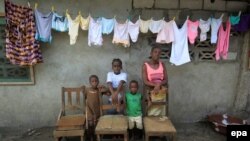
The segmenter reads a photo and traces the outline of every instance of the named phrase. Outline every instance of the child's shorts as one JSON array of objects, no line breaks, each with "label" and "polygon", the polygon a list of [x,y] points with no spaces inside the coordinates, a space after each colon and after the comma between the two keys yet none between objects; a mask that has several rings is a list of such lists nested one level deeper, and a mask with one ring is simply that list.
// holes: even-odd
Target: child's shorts
[{"label": "child's shorts", "polygon": [[136,123],[136,128],[141,129],[143,129],[142,120],[142,116],[138,116],[136,117],[128,117],[129,127],[129,129],[133,129],[135,126]]}]

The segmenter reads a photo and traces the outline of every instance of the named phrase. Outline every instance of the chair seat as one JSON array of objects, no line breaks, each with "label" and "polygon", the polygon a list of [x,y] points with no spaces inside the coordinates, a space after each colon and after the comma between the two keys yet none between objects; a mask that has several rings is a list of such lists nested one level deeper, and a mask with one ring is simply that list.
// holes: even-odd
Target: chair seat
[{"label": "chair seat", "polygon": [[128,126],[128,122],[126,117],[122,115],[105,115],[101,117],[100,118],[97,124],[96,129],[96,133],[100,133],[103,132],[113,134],[111,133],[122,132],[127,131]]},{"label": "chair seat", "polygon": [[171,121],[168,119],[161,120],[160,117],[144,117],[144,128],[146,133],[176,133],[176,130]]},{"label": "chair seat", "polygon": [[84,128],[85,122],[85,115],[69,115],[65,116],[61,117],[62,118],[58,120],[56,124],[57,127],[56,130],[79,130]]}]

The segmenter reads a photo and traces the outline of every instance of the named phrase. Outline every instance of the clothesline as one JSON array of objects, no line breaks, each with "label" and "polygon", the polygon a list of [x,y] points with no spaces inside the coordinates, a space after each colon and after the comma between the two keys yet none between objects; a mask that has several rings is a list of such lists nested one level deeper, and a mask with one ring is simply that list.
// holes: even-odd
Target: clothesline
[{"label": "clothesline", "polygon": [[[70,39],[70,45],[74,45],[77,41],[79,28],[85,31],[88,30],[88,45],[102,46],[103,42],[102,35],[114,33],[112,43],[117,44],[121,44],[125,47],[130,47],[130,41],[135,42],[137,41],[139,33],[146,33],[150,31],[154,34],[157,34],[156,42],[161,44],[172,43],[170,62],[176,65],[181,65],[190,61],[190,57],[188,51],[188,41],[193,44],[198,35],[199,30],[200,32],[200,41],[205,41],[207,38],[207,32],[211,30],[211,43],[215,44],[218,41],[216,52],[216,60],[219,60],[220,58],[227,59],[227,55],[229,43],[229,36],[231,25],[240,25],[237,29],[244,30],[248,30],[250,23],[250,15],[241,15],[239,11],[238,16],[229,16],[225,31],[223,27],[222,22],[223,13],[218,19],[211,17],[206,21],[201,19],[195,21],[191,21],[188,16],[181,28],[178,28],[174,18],[166,23],[165,18],[158,20],[154,20],[153,18],[146,20],[142,20],[140,16],[136,22],[132,22],[129,18],[123,23],[117,22],[116,17],[112,18],[99,17],[95,19],[89,14],[86,18],[82,17],[80,10],[77,15],[73,20],[67,10],[65,15],[60,15],[55,12],[53,5],[50,12],[46,14],[39,12],[37,8],[38,4],[35,4],[35,9],[26,8],[13,4],[9,0],[5,0],[6,21],[7,27],[11,27],[11,24],[15,24],[24,20],[22,24],[26,22],[30,22],[28,24],[35,25],[31,29],[36,28],[35,37],[36,40],[46,42],[51,42],[52,40],[51,29],[62,32],[68,32]],[[30,64],[28,63],[21,63],[16,61],[16,60],[20,61],[26,58],[21,56],[15,51],[26,51],[28,55],[27,50],[19,49],[23,47],[21,43],[16,44],[15,39],[25,38],[27,36],[21,36],[22,34],[26,35],[28,33],[21,33],[24,31],[28,31],[32,29],[20,31],[19,24],[18,24],[16,29],[14,27],[7,29],[7,33],[13,36],[7,36],[7,38],[10,42],[6,48],[7,52],[6,53],[9,58],[14,60],[10,62],[20,65]],[[35,20],[27,20],[24,19],[31,19],[31,16],[35,17]],[[29,10],[29,14],[23,14],[27,9]],[[17,36],[13,30],[15,30],[19,33]],[[35,43],[31,37],[30,38],[35,45]],[[20,52],[21,55],[26,53]],[[24,40],[26,39],[19,39]]]}]

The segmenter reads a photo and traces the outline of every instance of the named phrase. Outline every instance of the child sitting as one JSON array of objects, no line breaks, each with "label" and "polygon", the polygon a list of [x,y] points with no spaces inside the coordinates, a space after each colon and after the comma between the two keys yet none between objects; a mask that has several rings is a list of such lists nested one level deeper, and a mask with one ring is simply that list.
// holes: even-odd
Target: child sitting
[{"label": "child sitting", "polygon": [[[129,125],[129,134],[130,138],[132,137],[132,133],[134,133],[136,135],[135,138],[136,140],[142,138],[142,132],[143,127],[142,122],[142,95],[136,91],[138,91],[138,82],[134,80],[131,80],[129,86],[130,92],[127,92],[125,96],[125,100],[124,100],[126,104],[126,112],[128,117]],[[136,128],[135,126],[136,124]]]},{"label": "child sitting", "polygon": [[119,58],[117,59],[113,59],[112,64],[112,72],[108,72],[107,77],[107,82],[109,90],[111,93],[111,97],[109,98],[109,102],[115,105],[116,105],[117,108],[113,110],[109,110],[108,113],[109,114],[114,114],[121,113],[122,109],[120,109],[120,105],[122,101],[123,97],[124,90],[124,86],[127,81],[127,73],[121,71],[122,69],[122,62]]},{"label": "child sitting", "polygon": [[95,75],[91,75],[89,78],[90,87],[87,87],[85,90],[86,108],[86,113],[88,128],[88,134],[90,138],[91,141],[95,140],[95,128],[98,118],[99,120],[100,114],[100,94],[107,93],[107,89],[103,86],[98,86],[99,84],[99,80],[97,76]]}]

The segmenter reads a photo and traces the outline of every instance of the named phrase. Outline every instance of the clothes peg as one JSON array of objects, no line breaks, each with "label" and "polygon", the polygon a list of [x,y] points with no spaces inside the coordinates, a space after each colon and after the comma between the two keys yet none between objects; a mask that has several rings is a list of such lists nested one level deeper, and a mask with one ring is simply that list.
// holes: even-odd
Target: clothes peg
[{"label": "clothes peg", "polygon": [[69,12],[67,8],[66,10],[66,14],[70,13]]},{"label": "clothes peg", "polygon": [[114,15],[114,19],[116,19],[116,15]]},{"label": "clothes peg", "polygon": [[173,21],[175,21],[175,17],[173,17]]},{"label": "clothes peg", "polygon": [[224,14],[223,12],[220,18],[223,18]]},{"label": "clothes peg", "polygon": [[79,15],[81,16],[81,11],[79,11],[78,14]]},{"label": "clothes peg", "polygon": [[187,17],[187,21],[189,18],[189,14]]},{"label": "clothes peg", "polygon": [[240,10],[238,16],[242,15],[241,14],[241,11]]},{"label": "clothes peg", "polygon": [[163,17],[162,20],[165,20],[165,17]]},{"label": "clothes peg", "polygon": [[35,3],[35,9],[37,9],[38,5],[38,3]]},{"label": "clothes peg", "polygon": [[140,15],[139,14],[139,19],[141,19]]},{"label": "clothes peg", "polygon": [[54,9],[55,9],[53,5],[51,8],[52,13],[53,11],[54,13]]},{"label": "clothes peg", "polygon": [[30,2],[29,1],[27,2],[29,9],[30,7]]}]

